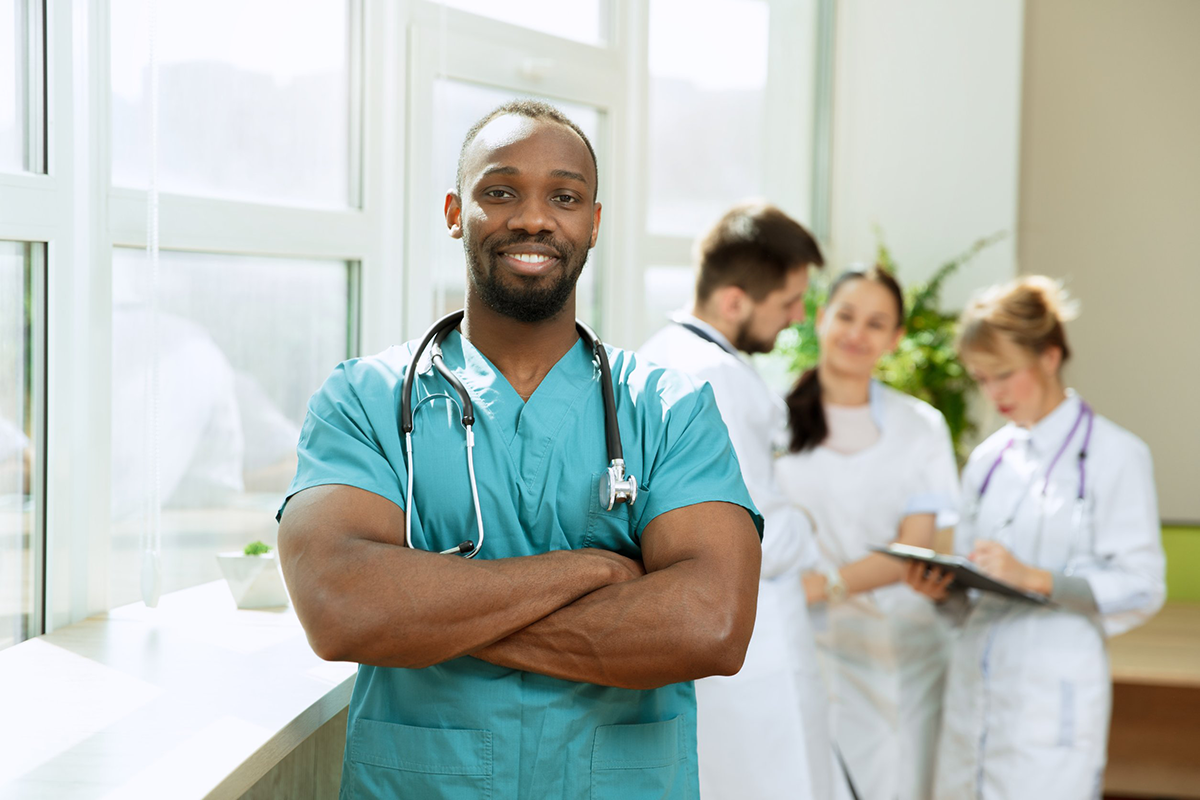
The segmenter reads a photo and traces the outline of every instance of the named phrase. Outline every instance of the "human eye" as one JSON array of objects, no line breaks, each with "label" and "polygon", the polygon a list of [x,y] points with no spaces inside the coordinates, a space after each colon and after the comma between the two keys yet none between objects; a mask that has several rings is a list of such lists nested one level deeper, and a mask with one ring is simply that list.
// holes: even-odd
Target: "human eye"
[{"label": "human eye", "polygon": [[576,196],[566,193],[561,193],[554,196],[552,199],[557,202],[564,204],[575,204],[581,201]]},{"label": "human eye", "polygon": [[513,193],[506,189],[498,187],[494,187],[486,190],[483,194],[486,197],[494,199],[505,199],[514,196]]}]

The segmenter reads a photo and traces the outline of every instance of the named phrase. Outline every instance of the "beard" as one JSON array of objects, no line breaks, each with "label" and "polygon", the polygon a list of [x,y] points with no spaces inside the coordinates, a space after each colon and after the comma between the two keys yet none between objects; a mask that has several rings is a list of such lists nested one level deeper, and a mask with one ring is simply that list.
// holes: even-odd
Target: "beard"
[{"label": "beard", "polygon": [[737,349],[748,354],[761,354],[770,353],[775,348],[775,339],[767,341],[757,336],[750,330],[753,316],[741,324],[735,334],[731,344]]},{"label": "beard", "polygon": [[[491,310],[501,315],[523,323],[541,322],[558,314],[571,296],[587,259],[587,248],[580,250],[569,243],[550,234],[535,236],[511,234],[477,243],[464,232],[464,245],[469,277],[481,301]],[[503,269],[499,263],[499,250],[519,244],[536,244],[549,246],[557,250],[559,262],[557,275],[536,276],[514,275]]]}]

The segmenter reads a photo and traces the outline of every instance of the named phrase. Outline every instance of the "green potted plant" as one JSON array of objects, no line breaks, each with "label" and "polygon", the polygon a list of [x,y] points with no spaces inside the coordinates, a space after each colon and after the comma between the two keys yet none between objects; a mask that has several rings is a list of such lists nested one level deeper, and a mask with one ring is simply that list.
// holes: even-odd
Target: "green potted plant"
[{"label": "green potted plant", "polygon": [[289,600],[275,553],[270,546],[260,541],[249,543],[241,552],[227,552],[216,555],[218,562],[238,608],[246,609],[267,608],[286,606]]},{"label": "green potted plant", "polygon": [[[877,377],[886,384],[930,403],[945,416],[961,464],[969,453],[969,437],[977,428],[969,412],[970,396],[975,387],[953,348],[958,314],[941,309],[941,292],[946,280],[985,249],[1008,235],[1001,232],[978,240],[966,250],[943,264],[927,282],[906,284],[906,333],[895,351],[880,360]],[[819,360],[819,346],[815,330],[816,310],[825,303],[829,282],[814,282],[806,297],[806,321],[788,330],[779,338],[775,352],[787,360],[793,380]],[[903,277],[878,231],[877,263],[890,271],[903,281]]]}]

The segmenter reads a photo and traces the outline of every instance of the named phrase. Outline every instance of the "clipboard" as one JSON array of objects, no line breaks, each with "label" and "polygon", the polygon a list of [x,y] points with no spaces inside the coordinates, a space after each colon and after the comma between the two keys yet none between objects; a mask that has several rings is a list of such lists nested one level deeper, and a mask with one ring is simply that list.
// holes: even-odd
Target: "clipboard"
[{"label": "clipboard", "polygon": [[1024,590],[1012,585],[995,579],[978,570],[972,562],[964,557],[940,553],[930,549],[895,543],[884,546],[869,545],[869,549],[905,561],[916,561],[954,574],[954,583],[967,588],[971,588],[1029,602],[1040,605],[1050,604],[1049,598],[1040,594]]}]

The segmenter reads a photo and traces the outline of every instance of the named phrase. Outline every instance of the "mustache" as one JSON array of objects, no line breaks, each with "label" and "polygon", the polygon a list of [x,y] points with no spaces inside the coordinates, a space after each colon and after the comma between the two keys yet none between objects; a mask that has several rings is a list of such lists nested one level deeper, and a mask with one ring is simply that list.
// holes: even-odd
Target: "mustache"
[{"label": "mustache", "polygon": [[569,243],[557,238],[553,233],[546,233],[534,235],[515,233],[510,233],[498,236],[489,242],[489,250],[494,253],[503,248],[524,244],[533,244],[551,247],[558,252],[560,256],[567,256],[574,253],[574,249]]}]

